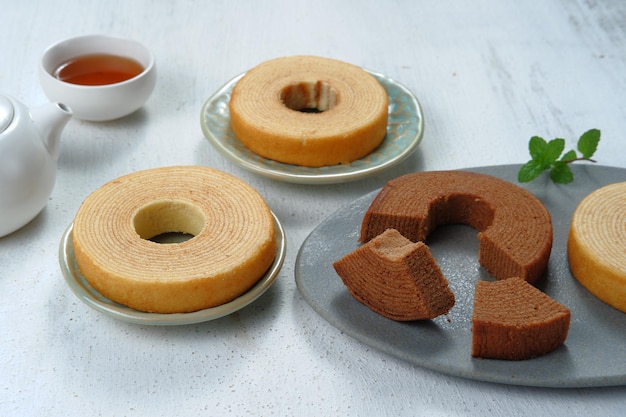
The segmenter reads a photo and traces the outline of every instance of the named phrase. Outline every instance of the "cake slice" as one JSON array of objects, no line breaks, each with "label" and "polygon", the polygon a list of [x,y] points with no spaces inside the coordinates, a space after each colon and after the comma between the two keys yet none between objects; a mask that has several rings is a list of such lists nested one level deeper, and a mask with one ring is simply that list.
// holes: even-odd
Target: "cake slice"
[{"label": "cake slice", "polygon": [[394,229],[388,229],[378,236],[336,261],[333,265],[335,270],[353,296],[359,301],[377,313],[394,320],[401,321],[422,320],[431,319],[448,312],[454,304],[454,295],[448,287],[448,283],[431,254],[428,246],[421,242],[413,243]]},{"label": "cake slice", "polygon": [[549,353],[565,342],[568,333],[570,321],[570,310],[521,278],[516,277],[494,282],[482,281],[477,282],[474,301],[472,336],[472,357],[514,360],[528,359]]}]

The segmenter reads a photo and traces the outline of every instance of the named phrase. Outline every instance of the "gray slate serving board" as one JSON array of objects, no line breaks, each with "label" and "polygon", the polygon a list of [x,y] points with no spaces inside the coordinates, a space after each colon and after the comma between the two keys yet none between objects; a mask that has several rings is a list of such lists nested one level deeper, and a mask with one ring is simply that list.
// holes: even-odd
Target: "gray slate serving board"
[{"label": "gray slate serving board", "polygon": [[[475,281],[492,278],[478,263],[478,243],[475,230],[467,226],[444,226],[435,231],[427,241],[456,297],[456,304],[448,315],[426,322],[395,322],[374,313],[351,296],[332,267],[333,262],[357,247],[362,216],[379,190],[369,193],[337,211],[320,224],[304,241],[297,256],[295,272],[298,289],[314,310],[330,323],[345,333],[370,346],[419,366],[455,376],[498,383],[547,387],[588,387],[626,384],[626,314],[606,305],[592,295],[573,278],[568,267],[566,245],[571,216],[578,203],[592,191],[607,184],[626,181],[626,169],[574,163],[575,181],[568,185],[555,185],[545,176],[523,186],[540,199],[551,213],[554,231],[554,243],[546,274],[535,286],[569,308],[572,313],[569,335],[564,345],[548,355],[526,361],[507,361],[471,358],[471,320]],[[466,169],[492,175],[515,183],[519,164]]]}]

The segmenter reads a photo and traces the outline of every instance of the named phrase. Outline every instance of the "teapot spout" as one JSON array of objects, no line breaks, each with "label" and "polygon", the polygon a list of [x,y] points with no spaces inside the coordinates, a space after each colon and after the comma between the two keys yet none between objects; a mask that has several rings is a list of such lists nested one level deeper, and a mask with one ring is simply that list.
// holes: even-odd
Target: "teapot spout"
[{"label": "teapot spout", "polygon": [[33,121],[40,133],[41,138],[49,153],[56,159],[58,159],[60,148],[60,141],[61,133],[65,126],[72,116],[72,112],[66,105],[59,103],[50,103],[37,107],[30,110],[30,114]]}]

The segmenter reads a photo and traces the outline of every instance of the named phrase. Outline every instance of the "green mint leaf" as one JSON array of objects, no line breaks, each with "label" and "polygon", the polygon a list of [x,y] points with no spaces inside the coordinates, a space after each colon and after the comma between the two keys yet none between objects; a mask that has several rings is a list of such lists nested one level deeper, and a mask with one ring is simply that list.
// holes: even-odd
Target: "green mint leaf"
[{"label": "green mint leaf", "polygon": [[567,184],[573,181],[574,177],[570,167],[566,162],[561,161],[557,161],[554,165],[550,172],[550,176],[553,181],[558,184]]},{"label": "green mint leaf", "polygon": [[556,162],[563,151],[565,147],[565,139],[556,138],[558,139],[553,139],[548,142],[543,154],[539,157],[542,164],[546,169]]},{"label": "green mint leaf", "polygon": [[544,152],[547,146],[547,142],[542,138],[538,136],[533,136],[529,142],[529,151],[532,159],[539,159]]},{"label": "green mint leaf", "polygon": [[591,129],[584,133],[580,138],[577,145],[578,149],[582,154],[582,157],[586,159],[590,159],[596,151],[599,143],[601,134],[600,130],[596,129]]},{"label": "green mint leaf", "polygon": [[546,170],[550,170],[550,176],[553,181],[558,184],[567,184],[573,181],[574,176],[569,164],[577,161],[584,160],[595,162],[591,157],[596,152],[600,138],[600,131],[597,129],[592,129],[582,134],[577,145],[578,151],[582,153],[580,157],[576,151],[572,149],[562,155],[565,148],[565,140],[561,138],[557,138],[553,139],[548,142],[539,136],[532,136],[529,142],[529,151],[532,159],[522,166],[518,173],[518,182],[529,182],[537,178]]},{"label": "green mint leaf", "polygon": [[574,150],[570,150],[561,157],[560,161],[567,162],[576,160],[578,156]]},{"label": "green mint leaf", "polygon": [[523,183],[532,181],[547,169],[541,164],[541,162],[535,159],[532,159],[525,164],[521,167],[518,173],[518,181]]}]

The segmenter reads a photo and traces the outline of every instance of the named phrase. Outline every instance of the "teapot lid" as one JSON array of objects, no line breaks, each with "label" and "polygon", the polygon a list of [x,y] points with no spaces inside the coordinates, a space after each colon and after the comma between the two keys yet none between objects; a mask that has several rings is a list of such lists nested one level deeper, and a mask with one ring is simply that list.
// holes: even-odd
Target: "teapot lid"
[{"label": "teapot lid", "polygon": [[14,113],[14,109],[13,105],[9,99],[1,95],[0,96],[0,133],[4,132],[11,123],[13,119]]}]

